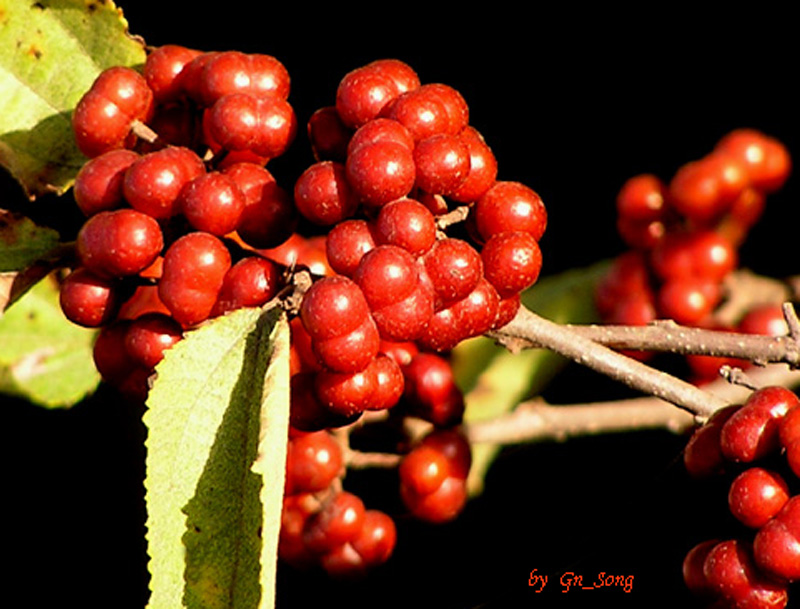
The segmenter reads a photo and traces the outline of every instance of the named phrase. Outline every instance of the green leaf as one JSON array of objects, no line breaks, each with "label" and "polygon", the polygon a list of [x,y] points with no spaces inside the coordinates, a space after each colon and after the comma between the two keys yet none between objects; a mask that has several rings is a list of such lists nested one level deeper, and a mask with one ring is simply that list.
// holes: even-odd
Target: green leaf
[{"label": "green leaf", "polygon": [[289,332],[285,317],[280,310],[239,309],[189,334],[169,351],[156,370],[158,375],[149,394],[144,422],[148,427],[146,493],[148,514],[147,535],[151,577],[149,609],[201,608],[252,609],[272,606],[289,415]]},{"label": "green leaf", "polygon": [[[453,366],[458,384],[465,392],[466,411],[464,419],[466,423],[497,417],[512,410],[522,401],[539,393],[567,362],[563,357],[543,349],[528,349],[516,354],[511,353],[488,338],[480,337],[463,343],[453,351]],[[606,271],[608,263],[604,262],[584,269],[571,270],[559,275],[543,278],[522,296],[522,303],[530,309],[558,323],[585,323],[596,321],[597,315],[592,301],[596,282]],[[485,475],[501,447],[493,444],[478,444],[473,446],[473,459],[468,485],[471,495],[482,492]]]},{"label": "green leaf", "polygon": [[94,390],[100,379],[93,363],[92,350],[96,331],[80,327],[67,320],[62,313],[58,298],[58,286],[51,276],[37,284],[11,308],[0,317],[0,391],[23,397],[36,404],[50,408],[72,406]]},{"label": "green leaf", "polygon": [[75,145],[71,127],[71,111],[102,70],[115,65],[136,65],[144,62],[145,54],[143,42],[128,35],[127,24],[120,10],[109,0],[0,0],[0,98],[0,161],[21,184],[31,199],[46,192],[63,192],[70,186],[75,175],[86,160]]}]

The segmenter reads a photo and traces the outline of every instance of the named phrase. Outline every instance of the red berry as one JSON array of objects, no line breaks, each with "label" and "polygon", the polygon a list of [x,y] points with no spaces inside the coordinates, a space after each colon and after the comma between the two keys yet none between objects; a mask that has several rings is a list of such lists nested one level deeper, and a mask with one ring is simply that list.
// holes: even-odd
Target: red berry
[{"label": "red berry", "polygon": [[419,353],[403,370],[405,381],[404,399],[411,412],[440,426],[447,426],[460,422],[464,409],[463,394],[455,383],[451,366],[445,358],[433,353]]},{"label": "red berry", "polygon": [[75,178],[73,192],[76,203],[85,216],[90,216],[101,211],[107,211],[123,206],[123,183],[125,171],[140,157],[136,152],[126,149],[116,149],[104,153],[91,159],[82,166]]},{"label": "red berry", "polygon": [[274,248],[287,241],[292,234],[298,222],[298,213],[290,195],[278,185],[274,177],[266,168],[250,162],[240,162],[224,168],[222,172],[234,180],[245,197],[245,203],[236,232],[243,241],[252,247],[259,248]]},{"label": "red berry", "polygon": [[465,180],[470,168],[470,158],[469,149],[459,137],[449,134],[438,134],[418,141],[414,149],[413,156],[416,169],[416,186],[427,193],[447,195],[456,190]]},{"label": "red berry", "polygon": [[352,493],[345,491],[341,491],[329,498],[318,512],[311,516],[306,523],[303,534],[303,538],[308,548],[317,553],[322,553],[355,539],[359,534],[363,525],[365,508],[362,500]]},{"label": "red berry", "polygon": [[352,128],[357,128],[371,120],[376,118],[385,105],[400,94],[400,90],[395,80],[377,65],[366,65],[355,69],[345,75],[339,83],[336,94],[336,109],[343,123]]},{"label": "red berry", "polygon": [[616,199],[616,207],[618,216],[642,222],[649,222],[663,219],[667,208],[667,187],[660,178],[652,174],[641,174],[628,179],[621,188]]},{"label": "red berry", "polygon": [[116,281],[100,277],[83,267],[79,267],[71,272],[62,282],[59,289],[60,306],[66,318],[75,324],[87,327],[98,327],[104,325],[113,319],[120,305],[118,287]]},{"label": "red berry", "polygon": [[335,413],[345,417],[349,417],[361,413],[369,407],[373,395],[377,387],[377,379],[374,368],[369,365],[367,367],[356,372],[343,373],[328,371],[319,371],[316,375],[314,382],[316,396],[321,404]]},{"label": "red berry", "polygon": [[317,109],[311,116],[307,124],[307,132],[314,158],[318,161],[331,160],[343,163],[346,159],[348,143],[353,134],[352,130],[342,122],[334,105]]},{"label": "red berry", "polygon": [[704,321],[711,313],[721,297],[719,284],[715,281],[691,276],[686,278],[670,279],[662,284],[657,294],[657,307],[660,317],[671,319],[680,324],[695,326]]},{"label": "red berry", "polygon": [[356,219],[350,219],[339,223],[332,227],[326,238],[326,254],[329,264],[335,273],[349,277],[354,275],[363,256],[375,247],[372,227],[364,220]]},{"label": "red berry", "polygon": [[425,270],[440,301],[436,308],[441,308],[451,303],[465,298],[477,285],[483,275],[483,264],[480,254],[466,241],[453,238],[445,238],[435,242],[432,248],[422,258]]},{"label": "red berry", "polygon": [[375,221],[375,235],[379,243],[400,246],[416,256],[426,253],[434,244],[436,240],[436,224],[432,213],[420,202],[410,198],[401,198],[386,204],[381,209]]},{"label": "red berry", "polygon": [[245,198],[234,179],[228,175],[218,172],[210,172],[198,176],[188,182],[181,190],[178,199],[178,205],[183,215],[194,229],[207,232],[219,236],[223,236],[235,230],[239,223],[246,204]]},{"label": "red berry", "polygon": [[324,277],[313,283],[303,298],[300,313],[303,325],[315,342],[343,336],[359,328],[369,317],[369,306],[363,292],[356,282],[343,276]]},{"label": "red berry", "polygon": [[434,492],[425,494],[417,494],[407,486],[401,485],[401,496],[404,503],[414,517],[433,523],[443,523],[454,519],[463,509],[467,501],[466,484],[464,480],[453,477],[447,477]]},{"label": "red berry", "polygon": [[769,193],[779,189],[785,182],[791,172],[791,158],[785,147],[777,140],[753,129],[738,129],[724,136],[718,143],[715,149],[724,151],[742,160],[746,166],[751,185],[760,190]]},{"label": "red berry", "polygon": [[139,157],[126,171],[123,184],[123,191],[125,198],[134,209],[158,219],[170,218],[180,212],[179,195],[182,189],[188,182],[205,173],[205,168],[201,159],[191,149],[179,147],[168,147]]},{"label": "red berry", "polygon": [[766,524],[773,516],[779,512],[789,498],[789,490],[787,484],[779,474],[762,468],[753,467],[746,470],[737,476],[732,482],[728,496],[729,507],[733,515],[748,527],[759,528]]},{"label": "red berry", "polygon": [[340,445],[328,431],[321,431],[304,434],[290,440],[287,446],[287,463],[286,467],[287,485],[287,493],[319,492],[329,487],[333,480],[342,474],[343,457]]},{"label": "red berry", "polygon": [[276,264],[268,259],[257,256],[250,256],[237,261],[226,273],[211,314],[212,317],[244,307],[257,307],[265,304],[277,294],[280,284],[280,275]]},{"label": "red berry", "polygon": [[178,45],[168,44],[153,49],[146,58],[143,70],[143,75],[152,92],[156,103],[161,104],[178,100],[184,93],[180,77],[181,72],[185,65],[201,54],[199,51]]},{"label": "red berry", "polygon": [[283,155],[294,139],[297,129],[297,123],[294,111],[290,104],[282,98],[269,96],[257,97],[242,93],[235,93],[221,97],[211,108],[209,118],[209,127],[211,135],[216,143],[224,149],[235,151],[248,150],[260,156],[270,159]]},{"label": "red berry", "polygon": [[193,325],[205,320],[209,317],[216,302],[227,272],[231,265],[231,258],[227,247],[216,237],[208,233],[200,232],[192,232],[181,237],[168,248],[164,256],[163,274],[159,284],[159,296],[178,322],[185,327]]},{"label": "red berry", "polygon": [[132,68],[121,66],[115,66],[102,71],[90,88],[78,102],[72,116],[72,126],[77,146],[85,156],[94,157],[113,149],[126,147],[134,120],[147,121],[153,111],[153,95],[144,77]]},{"label": "red berry", "polygon": [[720,473],[723,469],[725,464],[725,458],[722,453],[720,445],[720,439],[723,426],[741,406],[737,405],[732,405],[715,411],[705,424],[695,430],[686,445],[683,456],[686,469],[691,476],[698,478],[706,477]]},{"label": "red berry", "polygon": [[164,352],[182,339],[183,335],[181,326],[173,319],[165,314],[157,313],[149,313],[141,316],[132,321],[128,327],[125,337],[125,348],[132,359],[139,365],[149,368],[154,368],[163,358]]},{"label": "red berry", "polygon": [[443,454],[431,446],[420,445],[414,448],[402,458],[398,470],[401,484],[407,487],[414,493],[420,495],[432,493],[437,490],[449,475],[449,462]]},{"label": "red berry", "polygon": [[469,171],[463,182],[447,196],[453,200],[462,203],[470,203],[476,201],[487,192],[496,181],[498,169],[497,161],[491,149],[486,143],[482,135],[473,127],[467,126],[458,136],[467,146],[470,157]]},{"label": "red berry", "polygon": [[711,592],[709,585],[703,570],[705,561],[710,551],[720,542],[714,539],[704,541],[693,547],[686,555],[683,562],[682,569],[684,581],[688,589],[693,593],[697,595],[706,595]]},{"label": "red berry", "polygon": [[294,188],[294,201],[299,211],[305,218],[318,225],[334,225],[348,218],[354,214],[358,205],[358,196],[348,182],[344,164],[332,161],[320,161],[307,168],[298,179]]},{"label": "red berry", "polygon": [[102,277],[118,277],[136,274],[153,263],[163,248],[163,236],[158,223],[150,216],[132,209],[124,208],[119,210],[99,212],[88,219],[79,231],[77,238],[77,252],[82,264],[92,272]]},{"label": "red berry", "polygon": [[788,500],[781,510],[768,522],[764,524],[755,536],[754,545],[755,560],[760,569],[770,576],[782,581],[791,582],[800,579],[800,496],[795,496]]},{"label": "red berry", "polygon": [[386,118],[375,118],[360,126],[353,134],[347,146],[346,156],[351,155],[361,147],[366,146],[382,141],[390,141],[401,145],[409,150],[413,150],[415,142],[410,132],[400,123],[394,120]]},{"label": "red berry", "polygon": [[397,533],[394,521],[386,514],[377,510],[365,510],[361,531],[350,543],[368,568],[387,562],[392,553],[396,543]]},{"label": "red berry", "polygon": [[545,232],[547,221],[547,215],[545,207],[539,195],[527,186],[517,182],[499,181],[486,191],[476,203],[474,210],[476,225],[481,237],[486,241],[495,234],[503,232],[520,231],[529,232],[535,240],[539,241]]},{"label": "red berry", "polygon": [[501,297],[507,297],[523,291],[533,285],[538,279],[542,264],[542,254],[537,242],[529,232],[505,232],[496,234],[487,240],[481,251],[481,255],[485,277],[495,288]]},{"label": "red berry", "polygon": [[407,196],[414,186],[416,171],[412,152],[404,146],[392,141],[380,141],[367,146],[361,146],[348,156],[346,164],[346,172],[348,180],[363,202],[370,206],[381,206],[395,199]]}]

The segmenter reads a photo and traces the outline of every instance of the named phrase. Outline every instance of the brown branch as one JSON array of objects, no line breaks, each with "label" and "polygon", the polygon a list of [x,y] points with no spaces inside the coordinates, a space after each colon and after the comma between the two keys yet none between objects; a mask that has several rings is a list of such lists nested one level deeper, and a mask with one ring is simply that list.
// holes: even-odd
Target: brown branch
[{"label": "brown branch", "polygon": [[726,401],[691,384],[617,352],[582,334],[577,326],[563,326],[545,319],[522,306],[515,318],[507,325],[491,335],[499,342],[513,351],[523,347],[547,348],[575,362],[588,367],[630,387],[660,398],[701,417],[707,417],[716,410],[727,405]]},{"label": "brown branch", "polygon": [[[569,438],[606,433],[628,432],[646,429],[665,429],[675,433],[681,433],[699,422],[689,413],[676,409],[673,405],[653,396],[632,399],[562,406],[549,405],[538,399],[522,403],[512,412],[496,418],[470,423],[464,428],[471,442],[508,445],[538,441],[563,441]],[[757,387],[772,385],[791,386],[800,384],[800,372],[792,371],[781,364],[753,370],[747,375],[748,381]],[[753,389],[720,379],[706,386],[706,390],[728,403],[742,402]]]}]

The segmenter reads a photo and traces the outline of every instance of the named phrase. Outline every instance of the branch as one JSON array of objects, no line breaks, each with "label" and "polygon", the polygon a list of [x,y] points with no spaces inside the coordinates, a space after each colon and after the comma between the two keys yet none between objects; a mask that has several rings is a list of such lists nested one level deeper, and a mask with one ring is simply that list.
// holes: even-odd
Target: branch
[{"label": "branch", "polygon": [[574,326],[563,326],[545,319],[522,306],[515,318],[507,325],[492,334],[493,338],[513,351],[528,347],[547,348],[575,362],[588,367],[630,387],[660,398],[701,417],[707,417],[716,410],[726,406],[728,402],[691,384],[617,352],[585,336]]},{"label": "branch", "polygon": [[[549,440],[562,441],[574,437],[597,434],[636,431],[644,429],[665,429],[675,433],[680,433],[694,426],[698,422],[690,413],[676,409],[673,405],[653,396],[632,399],[563,406],[549,405],[538,399],[522,403],[513,411],[507,415],[469,424],[464,427],[471,443],[492,443],[506,445]],[[748,381],[757,386],[781,385],[790,386],[800,384],[800,372],[790,370],[784,366],[777,365],[754,370],[748,373]],[[744,401],[752,389],[748,387],[730,383],[722,378],[707,385],[705,389],[728,403],[736,403]]]}]

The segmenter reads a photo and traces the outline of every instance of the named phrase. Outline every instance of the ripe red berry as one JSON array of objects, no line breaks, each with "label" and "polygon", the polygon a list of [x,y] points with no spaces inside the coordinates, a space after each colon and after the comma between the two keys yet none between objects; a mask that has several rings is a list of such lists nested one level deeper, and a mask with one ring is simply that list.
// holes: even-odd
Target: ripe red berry
[{"label": "ripe red berry", "polygon": [[82,166],[75,178],[73,192],[76,203],[85,216],[90,216],[98,212],[115,209],[123,205],[123,183],[125,171],[140,157],[137,153],[127,149],[116,149],[104,153],[91,159]]},{"label": "ripe red berry", "polygon": [[322,553],[355,539],[359,534],[363,525],[365,508],[362,500],[351,492],[341,491],[330,497],[323,505],[320,510],[311,516],[306,523],[303,534],[303,539],[309,549],[317,553]]},{"label": "ripe red berry", "polygon": [[416,186],[425,192],[444,195],[448,195],[457,189],[464,181],[469,173],[470,165],[470,158],[469,149],[463,141],[455,135],[445,133],[432,136],[418,141],[414,149],[413,156],[416,169]]},{"label": "ripe red berry", "polygon": [[317,341],[340,337],[358,328],[369,316],[369,307],[363,292],[356,282],[343,276],[324,277],[313,283],[303,298],[300,313],[303,325],[313,340]]},{"label": "ripe red berry", "polygon": [[695,430],[686,445],[683,456],[685,468],[692,477],[702,478],[717,474],[723,470],[726,460],[721,450],[720,441],[723,426],[741,406],[737,405],[731,405],[722,409],[715,411],[705,424]]},{"label": "ripe red berry", "polygon": [[481,255],[485,276],[501,297],[507,297],[520,292],[530,287],[537,281],[542,265],[542,254],[537,242],[529,232],[505,232],[496,234],[487,240],[481,251]]},{"label": "ripe red berry", "polygon": [[317,109],[311,116],[307,124],[307,134],[314,157],[316,161],[331,160],[343,163],[346,159],[348,143],[354,132],[342,122],[334,105]]},{"label": "ripe red berry", "polygon": [[354,275],[363,256],[369,251],[375,247],[375,242],[372,229],[365,220],[357,219],[350,219],[339,223],[332,227],[326,238],[326,255],[331,268],[338,274],[350,277]]},{"label": "ripe red berry", "polygon": [[126,171],[123,184],[124,197],[131,207],[156,219],[165,219],[180,213],[178,198],[182,189],[188,182],[205,173],[205,168],[201,159],[191,149],[179,147],[168,147],[139,157]]},{"label": "ripe red berry", "polygon": [[178,45],[168,44],[153,49],[146,58],[143,70],[143,75],[153,94],[154,100],[158,105],[178,100],[184,93],[181,83],[180,75],[185,65],[201,54],[199,51]]},{"label": "ripe red berry", "polygon": [[225,150],[240,151],[249,151],[259,156],[271,159],[283,155],[294,139],[297,129],[297,120],[293,109],[287,101],[281,98],[272,96],[258,97],[243,93],[233,93],[222,97],[211,107],[208,119],[210,134],[216,144]]},{"label": "ripe red berry", "polygon": [[638,221],[647,222],[663,219],[668,205],[666,184],[658,177],[652,174],[640,174],[629,179],[624,183],[617,195],[616,202],[616,208],[618,216]]},{"label": "ripe red berry", "polygon": [[378,116],[383,107],[400,94],[400,90],[395,80],[377,65],[366,65],[355,69],[345,75],[339,83],[336,94],[336,109],[343,123],[352,128],[357,128]]},{"label": "ripe red berry", "polygon": [[183,327],[191,326],[205,320],[209,317],[216,302],[226,274],[231,265],[231,258],[227,247],[216,237],[208,233],[200,232],[192,232],[181,237],[168,248],[164,255],[163,274],[159,284],[159,296],[175,318]]},{"label": "ripe red berry", "polygon": [[470,203],[476,201],[487,192],[496,181],[498,170],[497,161],[491,149],[486,143],[482,135],[473,127],[468,125],[458,136],[467,146],[470,157],[469,171],[463,182],[453,191],[448,196],[454,201],[462,203]]},{"label": "ripe red berry", "polygon": [[352,216],[355,212],[359,203],[358,196],[348,182],[344,164],[332,161],[320,161],[309,166],[300,176],[295,184],[294,191],[294,201],[299,211],[305,218],[318,225],[334,225]]},{"label": "ripe red berry", "polygon": [[483,275],[483,264],[480,254],[466,241],[453,238],[445,238],[435,242],[432,248],[422,258],[425,270],[438,297],[437,308],[442,308],[451,303],[465,298],[477,285]]},{"label": "ripe red berry", "polygon": [[460,422],[464,409],[463,394],[455,382],[451,366],[448,360],[436,354],[423,352],[414,357],[410,363],[404,367],[405,385],[404,400],[411,412],[442,427]]},{"label": "ripe red berry", "polygon": [[291,494],[321,491],[329,487],[333,480],[342,474],[343,458],[341,447],[333,435],[326,431],[320,431],[303,434],[291,439],[287,446],[287,460],[286,471],[287,493]]},{"label": "ripe red berry", "polygon": [[539,241],[545,232],[547,221],[547,215],[545,207],[539,195],[527,186],[518,182],[498,181],[482,195],[476,204],[474,210],[476,226],[481,237],[485,240],[499,232],[522,231],[529,232],[535,240]]},{"label": "ripe red berry", "polygon": [[182,328],[173,318],[161,313],[148,313],[137,318],[129,324],[124,341],[125,348],[133,361],[142,366],[153,369],[163,358],[164,352],[182,339],[183,335]]},{"label": "ripe red berry", "polygon": [[392,119],[379,117],[371,120],[359,127],[353,134],[348,143],[346,153],[349,156],[363,146],[367,146],[382,141],[389,141],[394,142],[403,146],[410,150],[414,149],[414,140],[410,132],[400,123]]},{"label": "ripe red berry", "polygon": [[718,143],[715,149],[724,151],[740,159],[744,162],[752,186],[767,193],[776,191],[784,184],[791,172],[792,165],[791,158],[786,148],[777,140],[753,129],[737,129],[726,135]]},{"label": "ripe red berry", "polygon": [[422,520],[433,523],[442,523],[450,521],[460,514],[466,503],[467,497],[465,481],[451,476],[446,478],[433,493],[417,494],[409,486],[401,485],[401,498],[413,516]]},{"label": "ripe red berry", "polygon": [[230,311],[245,307],[256,307],[264,305],[277,294],[281,280],[279,271],[275,263],[268,259],[257,256],[248,256],[235,263],[226,273],[215,303],[210,316],[214,317]]},{"label": "ripe red berry", "polygon": [[755,559],[757,566],[770,576],[781,581],[792,582],[800,579],[800,496],[795,496],[788,500],[781,510],[759,530],[755,537],[753,546]]},{"label": "ripe red berry", "polygon": [[387,140],[360,147],[348,156],[346,163],[346,173],[349,182],[364,203],[369,206],[381,206],[395,199],[407,196],[414,187],[416,172],[412,151],[401,144]]},{"label": "ripe red berry", "polygon": [[197,230],[206,232],[219,236],[223,236],[235,230],[239,224],[241,217],[246,205],[245,197],[232,177],[221,172],[210,172],[198,176],[186,183],[180,192],[177,203],[182,213],[192,227]]},{"label": "ripe red berry", "polygon": [[365,510],[361,531],[350,543],[361,558],[365,566],[369,568],[386,562],[391,555],[396,544],[397,534],[396,527],[391,517],[379,510]]},{"label": "ripe red berry", "polygon": [[375,369],[369,365],[365,368],[355,372],[341,373],[324,370],[317,372],[314,381],[315,393],[320,403],[333,412],[344,417],[349,417],[361,413],[369,407],[373,395],[377,387],[377,378],[375,374]]},{"label": "ripe red berry", "polygon": [[379,243],[399,246],[416,256],[426,253],[434,244],[436,240],[436,224],[433,215],[423,204],[416,200],[408,198],[401,198],[386,204],[380,210],[375,222],[375,237]]},{"label": "ripe red berry", "polygon": [[71,272],[61,283],[59,290],[60,306],[66,318],[75,324],[87,327],[99,327],[111,321],[116,314],[120,304],[119,288],[116,281],[98,276],[82,266]]},{"label": "ripe red berry", "polygon": [[774,515],[778,513],[789,499],[789,488],[783,478],[776,472],[757,467],[746,469],[732,481],[728,496],[729,507],[733,515],[746,526],[753,528],[759,528],[766,524]]},{"label": "ripe red berry", "polygon": [[153,95],[144,77],[132,68],[121,66],[115,66],[102,71],[90,88],[78,102],[72,116],[72,126],[77,146],[85,156],[94,157],[113,149],[126,147],[130,137],[132,123],[137,120],[146,122],[153,112]]},{"label": "ripe red berry", "polygon": [[407,487],[414,493],[418,495],[428,494],[437,490],[449,475],[449,462],[445,455],[431,446],[421,445],[414,448],[402,458],[398,470],[401,484]]},{"label": "ripe red berry", "polygon": [[99,276],[112,278],[136,274],[153,263],[163,248],[163,236],[158,223],[150,216],[132,209],[124,208],[118,210],[99,212],[88,219],[78,233],[76,245],[78,255],[83,266]]}]

